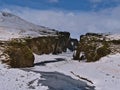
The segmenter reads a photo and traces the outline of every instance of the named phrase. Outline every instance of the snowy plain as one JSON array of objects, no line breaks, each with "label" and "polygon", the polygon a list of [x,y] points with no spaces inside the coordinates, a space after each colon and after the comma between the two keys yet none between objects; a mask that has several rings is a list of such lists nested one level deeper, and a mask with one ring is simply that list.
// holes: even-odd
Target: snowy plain
[{"label": "snowy plain", "polygon": [[[59,55],[51,55],[53,54],[47,55],[35,55],[35,66],[30,68],[22,68],[18,69],[18,68],[15,69],[11,68],[7,68],[7,66],[5,65],[0,64],[0,90],[52,90],[51,87],[51,85],[53,85],[52,88],[61,88],[64,90],[68,89],[71,90],[84,90],[79,88],[75,88],[80,85],[77,85],[79,84],[74,82],[82,81],[86,83],[91,86],[95,86],[95,90],[119,90],[120,88],[120,54],[110,55],[107,56],[96,62],[87,63],[83,61],[78,61],[72,60],[72,52],[66,52],[68,53],[63,53]],[[85,80],[83,80],[76,76],[84,77],[93,82],[93,84]],[[89,89],[87,90],[91,90],[93,89]],[[73,78],[74,80],[70,79]],[[65,79],[69,78],[68,79],[68,80]],[[65,81],[67,82],[62,82]],[[71,84],[66,84],[69,83]],[[62,89],[57,89],[60,90]]]}]

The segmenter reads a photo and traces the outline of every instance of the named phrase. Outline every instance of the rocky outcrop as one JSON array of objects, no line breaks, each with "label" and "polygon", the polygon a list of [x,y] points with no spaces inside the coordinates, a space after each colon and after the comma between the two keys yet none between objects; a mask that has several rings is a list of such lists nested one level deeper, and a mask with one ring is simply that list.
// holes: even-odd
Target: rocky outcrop
[{"label": "rocky outcrop", "polygon": [[1,57],[0,60],[4,63],[5,63],[11,66],[12,67],[16,68],[17,66],[17,68],[22,67],[30,67],[34,65],[34,57],[33,53],[41,55],[42,54],[49,54],[51,53],[56,54],[60,53],[65,52],[67,48],[70,35],[70,33],[68,32],[57,32],[59,33],[55,36],[47,36],[31,38],[30,37],[28,38],[15,38],[11,40],[7,41],[1,41],[0,49],[1,55],[0,53]]},{"label": "rocky outcrop", "polygon": [[29,67],[33,66],[34,60],[34,56],[32,52],[29,48],[29,47],[25,45],[20,42],[16,42],[12,41],[9,43],[8,44],[8,45],[5,51],[5,53],[9,55],[10,61],[9,59],[10,63],[10,66],[15,67]]},{"label": "rocky outcrop", "polygon": [[11,67],[16,68],[25,67],[29,67],[33,66],[34,62],[34,56],[32,52],[29,47],[24,44],[21,40],[15,39],[13,40],[8,41],[6,42],[2,42],[1,46],[0,44],[1,49],[0,47],[0,52],[2,52],[0,55],[1,56],[0,59],[2,62],[3,63],[5,63]]},{"label": "rocky outcrop", "polygon": [[26,44],[32,51],[33,52],[40,55],[43,54],[47,54],[51,53],[56,54],[60,53],[65,52],[67,48],[70,35],[70,33],[68,32],[58,32],[58,35],[56,36],[49,36],[33,38],[31,39],[32,38],[27,38],[25,39],[26,43]]},{"label": "rocky outcrop", "polygon": [[120,53],[120,39],[111,39],[110,36],[112,35],[107,34],[91,33],[87,33],[86,35],[82,35],[80,36],[80,40],[77,48],[73,56],[74,59],[77,60],[84,60],[84,58],[87,62],[96,61],[100,59],[100,58],[105,56],[109,54],[118,53]]}]

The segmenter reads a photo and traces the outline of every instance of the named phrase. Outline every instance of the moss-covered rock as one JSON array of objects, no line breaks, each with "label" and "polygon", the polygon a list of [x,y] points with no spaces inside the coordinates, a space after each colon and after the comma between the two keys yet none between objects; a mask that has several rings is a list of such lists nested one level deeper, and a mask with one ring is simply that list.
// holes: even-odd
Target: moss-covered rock
[{"label": "moss-covered rock", "polygon": [[105,45],[97,49],[97,54],[100,58],[101,57],[105,56],[111,53],[111,51],[109,47],[106,47]]},{"label": "moss-covered rock", "polygon": [[34,65],[34,56],[32,52],[29,48],[27,48],[29,47],[24,44],[22,43],[24,42],[17,42],[17,40],[13,40],[9,42],[8,43],[5,49],[4,53],[6,53],[9,57],[9,64],[10,66],[15,68],[24,67],[30,67]]},{"label": "moss-covered rock", "polygon": [[44,37],[46,36],[42,37],[32,38],[33,39],[29,38],[26,38],[25,40],[27,44],[28,47],[35,53],[40,55],[43,54],[47,54],[51,53],[56,54],[60,53],[65,52],[68,46],[68,43],[70,35],[68,32],[61,32],[60,34],[59,32],[57,36],[50,36]]},{"label": "moss-covered rock", "polygon": [[[91,34],[89,33],[85,34],[87,35],[83,35],[80,37],[80,41],[76,50],[76,53],[73,58],[79,60],[83,59],[84,56],[84,60],[85,58],[87,62],[90,62],[99,60],[100,58],[105,56],[111,53],[111,48],[110,50],[111,44],[111,42],[110,41],[106,41],[105,37],[103,36],[101,35],[103,34],[98,34],[94,33],[96,34],[92,33]],[[84,52],[84,54],[80,54],[83,53]]]}]

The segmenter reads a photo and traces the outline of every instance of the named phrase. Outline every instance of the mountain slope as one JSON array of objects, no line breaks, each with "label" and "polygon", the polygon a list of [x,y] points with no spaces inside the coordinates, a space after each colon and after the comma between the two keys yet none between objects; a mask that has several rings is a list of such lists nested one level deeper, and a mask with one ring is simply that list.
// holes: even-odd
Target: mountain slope
[{"label": "mountain slope", "polygon": [[30,23],[24,20],[19,17],[9,13],[5,12],[0,12],[0,40],[7,40],[13,38],[33,37],[41,36],[52,35],[56,35],[56,33],[57,31],[50,29],[46,27],[41,26]]}]

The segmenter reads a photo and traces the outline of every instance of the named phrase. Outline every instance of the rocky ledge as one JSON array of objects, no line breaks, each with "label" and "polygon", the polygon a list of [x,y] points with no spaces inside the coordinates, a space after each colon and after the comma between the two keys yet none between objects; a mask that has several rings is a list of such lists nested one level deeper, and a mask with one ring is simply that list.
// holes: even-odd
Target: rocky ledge
[{"label": "rocky ledge", "polygon": [[54,36],[47,36],[31,38],[14,38],[10,40],[6,41],[0,41],[0,61],[1,59],[2,63],[5,63],[15,68],[16,67],[30,67],[34,65],[34,57],[33,53],[41,55],[42,54],[49,54],[51,53],[56,54],[61,53],[66,51],[69,39],[70,34],[67,32],[60,32],[58,35]]},{"label": "rocky ledge", "polygon": [[110,34],[94,33],[87,33],[86,35],[82,35],[80,36],[80,40],[78,46],[75,51],[73,57],[76,60],[86,60],[87,62],[96,61],[105,56],[111,54],[120,53],[120,34]]}]

